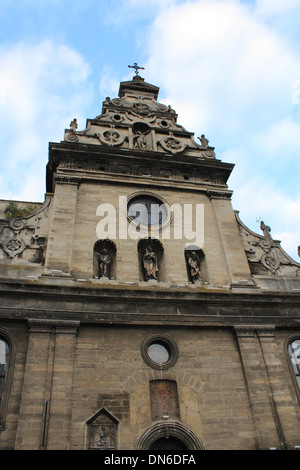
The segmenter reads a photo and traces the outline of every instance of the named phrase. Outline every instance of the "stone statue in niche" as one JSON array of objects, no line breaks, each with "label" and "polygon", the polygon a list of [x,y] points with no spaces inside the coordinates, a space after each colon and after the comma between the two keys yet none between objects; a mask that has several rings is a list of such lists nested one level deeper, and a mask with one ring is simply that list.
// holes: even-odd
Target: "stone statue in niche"
[{"label": "stone statue in niche", "polygon": [[145,252],[143,256],[143,263],[145,278],[146,281],[154,279],[155,280],[157,280],[158,272],[158,266],[156,253],[152,251],[151,246],[148,246],[145,250]]},{"label": "stone statue in niche", "polygon": [[201,280],[200,264],[200,260],[199,257],[195,251],[193,251],[187,255],[187,261],[190,278],[191,282],[194,283]]},{"label": "stone statue in niche", "polygon": [[138,131],[138,135],[136,135],[133,139],[133,147],[136,148],[141,149],[145,149],[146,147],[146,138],[144,134],[143,135],[141,131]]},{"label": "stone statue in niche", "polygon": [[116,246],[111,240],[107,239],[103,239],[97,241],[94,246],[93,259],[93,276],[95,279],[110,280],[114,280],[116,272],[115,273],[116,267],[115,263],[116,253]]},{"label": "stone statue in niche", "polygon": [[99,273],[100,277],[102,277],[109,278],[110,272],[111,257],[110,256],[107,249],[103,249],[99,256]]}]

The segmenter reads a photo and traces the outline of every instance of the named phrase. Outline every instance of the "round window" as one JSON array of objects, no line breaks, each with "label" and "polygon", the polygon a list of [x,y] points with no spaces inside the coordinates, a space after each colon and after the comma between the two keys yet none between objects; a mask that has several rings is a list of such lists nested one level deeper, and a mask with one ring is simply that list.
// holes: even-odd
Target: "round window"
[{"label": "round window", "polygon": [[144,340],[141,347],[141,353],[144,360],[147,364],[153,368],[160,369],[166,369],[173,366],[176,362],[178,357],[178,351],[177,346],[173,339],[168,336],[164,335],[151,335]]},{"label": "round window", "polygon": [[156,362],[158,364],[162,364],[166,363],[169,359],[170,355],[168,350],[163,344],[157,343],[152,343],[148,348],[148,355],[152,361]]},{"label": "round window", "polygon": [[149,226],[156,226],[161,225],[167,220],[169,215],[167,205],[157,198],[153,196],[147,195],[134,196],[128,203],[127,210],[129,218],[138,224]]}]

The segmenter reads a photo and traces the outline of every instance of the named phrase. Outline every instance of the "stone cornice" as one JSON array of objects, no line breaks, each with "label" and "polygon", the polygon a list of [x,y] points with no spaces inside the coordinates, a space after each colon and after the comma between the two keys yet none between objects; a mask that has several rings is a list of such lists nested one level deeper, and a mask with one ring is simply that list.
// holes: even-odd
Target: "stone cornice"
[{"label": "stone cornice", "polygon": [[[199,173],[204,177],[211,176],[219,179],[222,175],[222,187],[227,188],[226,183],[234,166],[235,165],[223,162],[217,159],[201,158],[194,155],[172,155],[167,153],[151,151],[138,151],[134,149],[129,150],[100,147],[94,145],[82,144],[75,144],[63,142],[58,144],[52,143],[49,144],[49,161],[47,165],[47,173],[46,177],[47,185],[47,192],[53,192],[53,177],[56,178],[56,172],[60,161],[63,159],[74,163],[77,159],[86,161],[86,169],[82,171],[74,166],[73,171],[76,170],[78,179],[87,177],[86,170],[91,174],[98,175],[108,178],[112,177],[125,178],[135,178],[143,182],[144,178],[139,174],[135,174],[136,168],[144,165],[149,166],[154,170],[153,179],[159,181],[164,181],[164,177],[159,172],[168,169],[177,172],[189,172],[197,179]],[[125,165],[130,165],[133,171],[129,174],[122,175],[118,170],[118,165]],[[103,171],[97,171],[95,165],[101,162],[109,163],[109,167]],[[203,181],[194,181],[190,178],[189,183],[199,187],[203,186]],[[170,177],[174,184],[188,183],[186,181]],[[215,183],[213,181],[205,184],[206,188]],[[217,194],[212,190],[212,196],[217,198]],[[58,182],[67,182],[67,180],[58,180]],[[94,166],[95,170],[89,171]]]}]

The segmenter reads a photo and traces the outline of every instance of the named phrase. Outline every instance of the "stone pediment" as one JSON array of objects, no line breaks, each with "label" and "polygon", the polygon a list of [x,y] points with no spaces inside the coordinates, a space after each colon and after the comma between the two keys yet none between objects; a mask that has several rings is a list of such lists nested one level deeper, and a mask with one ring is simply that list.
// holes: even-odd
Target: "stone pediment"
[{"label": "stone pediment", "polygon": [[194,133],[189,132],[182,126],[177,123],[177,114],[171,107],[157,101],[158,88],[145,82],[139,75],[131,81],[121,83],[118,98],[111,99],[107,97],[103,103],[102,113],[94,119],[87,119],[86,129],[79,131],[76,118],[70,124],[70,129],[65,130],[64,141],[69,142],[114,147],[127,150],[132,149],[144,150],[165,153],[195,156],[200,158],[209,159],[215,159],[214,147],[209,146],[209,142],[203,134],[199,138],[199,144],[194,138]]},{"label": "stone pediment", "polygon": [[294,289],[296,285],[300,288],[300,264],[295,261],[285,252],[281,246],[281,242],[277,240],[273,240],[270,227],[265,225],[263,221],[260,222],[260,227],[264,235],[257,234],[244,225],[240,219],[237,211],[235,211],[237,221],[240,233],[252,275],[261,277],[266,276],[272,276],[278,278],[292,279],[296,280],[296,284],[293,282]]},{"label": "stone pediment", "polygon": [[89,432],[89,450],[112,450],[116,449],[117,425],[118,427],[119,420],[114,416],[105,408],[103,407],[88,420],[86,424],[87,424]]}]

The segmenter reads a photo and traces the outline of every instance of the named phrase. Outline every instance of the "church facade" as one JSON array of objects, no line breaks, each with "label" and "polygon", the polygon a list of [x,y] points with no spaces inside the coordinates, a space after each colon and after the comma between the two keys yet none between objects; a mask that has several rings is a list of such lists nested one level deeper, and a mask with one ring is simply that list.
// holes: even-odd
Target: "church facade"
[{"label": "church facade", "polygon": [[148,83],[137,72],[131,81],[121,82],[117,99],[105,98],[101,115],[87,121],[86,129],[80,131],[74,118],[60,143],[49,143],[49,159],[46,170],[46,196],[43,204],[0,201],[0,450],[152,450],[156,449],[221,450],[298,449],[300,441],[300,264],[289,257],[271,235],[271,228],[261,221],[261,234],[254,233],[245,226],[231,204],[232,193],[227,184],[234,165],[219,160],[204,134],[197,138],[178,123],[176,111],[158,101],[159,88]]}]

